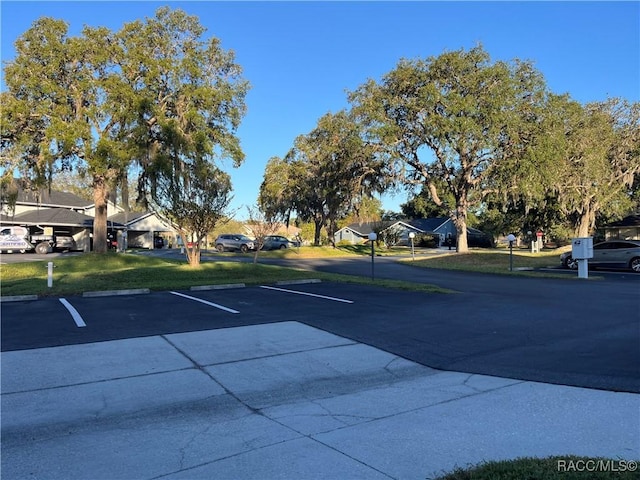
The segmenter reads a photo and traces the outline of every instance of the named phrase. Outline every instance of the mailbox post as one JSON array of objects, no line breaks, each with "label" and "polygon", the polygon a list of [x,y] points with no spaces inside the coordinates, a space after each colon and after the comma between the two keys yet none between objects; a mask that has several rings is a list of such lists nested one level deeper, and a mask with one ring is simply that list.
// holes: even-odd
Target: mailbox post
[{"label": "mailbox post", "polygon": [[593,257],[593,237],[581,237],[572,239],[572,258],[578,262],[578,278],[588,278],[588,259]]}]

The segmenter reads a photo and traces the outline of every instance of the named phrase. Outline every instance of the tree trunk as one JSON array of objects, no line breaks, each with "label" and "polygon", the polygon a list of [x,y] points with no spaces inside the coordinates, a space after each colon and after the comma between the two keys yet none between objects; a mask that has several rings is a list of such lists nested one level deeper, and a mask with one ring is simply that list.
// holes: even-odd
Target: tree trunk
[{"label": "tree trunk", "polygon": [[204,237],[204,235],[201,236],[198,234],[195,241],[193,241],[193,235],[191,236],[192,242],[192,247],[187,249],[187,254],[188,262],[190,267],[195,268],[199,267],[201,263],[201,252],[200,248],[201,242]]},{"label": "tree trunk", "polygon": [[457,231],[456,248],[457,253],[468,253],[469,249],[468,247],[467,226],[467,208],[464,202],[460,201],[456,208],[456,219],[455,217],[454,222]]},{"label": "tree trunk", "polygon": [[314,245],[316,246],[320,246],[321,231],[322,225],[323,224],[322,220],[316,220],[318,219],[314,220],[315,227],[314,236]]},{"label": "tree trunk", "polygon": [[201,258],[199,244],[199,242],[195,242],[191,248],[186,248],[188,262],[190,267],[195,268],[199,267],[201,262],[200,263]]},{"label": "tree trunk", "polygon": [[329,221],[328,238],[328,239],[331,245],[334,249],[336,248],[335,237],[335,233],[337,229],[337,225],[336,220],[332,219]]},{"label": "tree trunk", "polygon": [[584,202],[582,212],[580,212],[579,223],[577,231],[577,237],[588,237],[593,229],[595,222],[595,210],[590,203]]},{"label": "tree trunk", "polygon": [[121,197],[122,207],[125,213],[130,213],[129,198],[129,191],[128,178],[125,170],[125,172],[120,180],[121,190]]},{"label": "tree trunk", "polygon": [[191,236],[192,240],[192,246],[189,248],[187,240],[189,238],[190,234],[186,231],[182,229],[178,229],[178,233],[181,239],[184,250],[189,266],[195,268],[200,266],[200,262],[201,258],[199,244],[200,246],[200,241],[193,242],[193,236]]},{"label": "tree trunk", "polygon": [[105,178],[102,176],[95,176],[93,180],[95,217],[93,223],[93,251],[97,253],[105,253],[108,251],[107,244],[107,206],[108,190]]}]

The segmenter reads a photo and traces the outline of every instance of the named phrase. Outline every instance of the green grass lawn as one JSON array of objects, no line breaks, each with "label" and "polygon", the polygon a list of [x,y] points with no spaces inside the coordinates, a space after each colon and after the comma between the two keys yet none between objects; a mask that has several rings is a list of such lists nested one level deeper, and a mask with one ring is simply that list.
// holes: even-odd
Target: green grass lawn
[{"label": "green grass lawn", "polygon": [[[531,272],[530,269],[536,269],[548,267],[559,267],[560,250],[551,250],[533,254],[525,250],[514,250],[510,259],[510,252],[506,249],[477,249],[464,254],[459,254],[454,251],[429,256],[417,255],[415,261],[409,258],[401,261],[409,262],[420,267],[481,272],[519,275],[554,276],[552,272]],[[513,264],[513,271],[510,271],[510,260]],[[555,274],[565,279],[567,275]]]},{"label": "green grass lawn", "polygon": [[[283,258],[292,259],[341,257],[370,255],[370,244],[335,248],[329,247],[301,247],[259,253],[258,264],[241,262],[204,261],[199,268],[190,268],[185,261],[131,254],[111,253],[105,255],[89,254],[54,259],[53,288],[47,288],[47,261],[10,264],[1,266],[1,292],[2,296],[23,295],[57,295],[106,290],[144,288],[155,290],[184,289],[194,286],[243,283],[249,285],[274,283],[280,281],[316,278],[327,281],[353,282],[413,290],[440,292],[446,291],[431,285],[417,285],[412,283],[379,279],[372,281],[368,278],[306,271],[298,269],[259,264],[260,258]],[[419,267],[447,269],[528,276],[567,277],[566,275],[522,270],[558,265],[559,251],[547,251],[535,254],[522,250],[513,251],[513,272],[509,271],[509,253],[507,249],[473,250],[467,254],[417,249],[414,260],[408,247],[398,247],[390,249],[376,249],[376,255],[392,255],[403,261]],[[203,258],[212,255],[222,258],[238,254],[221,254],[204,251]],[[254,254],[248,253],[249,259]]]},{"label": "green grass lawn", "polygon": [[544,458],[521,458],[513,460],[489,462],[470,468],[460,468],[434,480],[635,480],[639,478],[637,461],[628,461],[617,459],[610,459],[591,457],[565,456],[555,456]]},{"label": "green grass lawn", "polygon": [[[295,247],[284,249],[264,251],[259,252],[258,258],[325,258],[370,255],[370,245],[350,245],[335,248],[328,246],[311,246]],[[410,250],[405,247],[398,247],[390,249],[383,249],[375,248],[376,255],[387,255],[410,254]],[[216,253],[212,251],[206,251],[202,254],[219,257],[230,256],[234,256],[238,254],[231,252],[223,253]],[[250,252],[243,255],[250,257],[254,257],[254,253]]]},{"label": "green grass lawn", "polygon": [[47,288],[47,261],[1,265],[1,296],[30,295],[52,295],[73,294],[91,291],[146,288],[154,290],[186,289],[192,286],[230,284],[244,283],[248,285],[271,284],[281,281],[299,280],[314,278],[326,281],[353,282],[429,292],[443,293],[448,291],[432,285],[418,285],[406,282],[383,280],[373,281],[367,278],[323,273],[261,264],[219,261],[213,262],[204,262],[197,268],[192,268],[183,260],[173,260],[133,254],[111,253],[103,255],[90,253],[76,256],[54,259],[53,288]]}]

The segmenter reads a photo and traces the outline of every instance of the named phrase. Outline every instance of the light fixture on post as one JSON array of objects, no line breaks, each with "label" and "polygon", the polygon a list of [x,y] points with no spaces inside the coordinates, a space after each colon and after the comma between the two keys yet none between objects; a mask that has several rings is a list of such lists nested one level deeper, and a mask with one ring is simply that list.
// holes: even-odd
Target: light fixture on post
[{"label": "light fixture on post", "polygon": [[412,260],[415,260],[414,241],[415,236],[415,232],[410,232],[408,235],[410,239],[411,243]]},{"label": "light fixture on post", "polygon": [[513,253],[512,255],[513,248],[513,244],[516,240],[516,239],[515,235],[511,234],[510,233],[507,237],[507,241],[509,242],[509,266],[510,264],[509,270],[513,272]]},{"label": "light fixture on post", "polygon": [[375,279],[374,272],[374,268],[375,246],[375,242],[377,239],[377,235],[375,232],[371,232],[370,234],[369,232],[368,238],[371,243],[371,277],[373,281]]}]

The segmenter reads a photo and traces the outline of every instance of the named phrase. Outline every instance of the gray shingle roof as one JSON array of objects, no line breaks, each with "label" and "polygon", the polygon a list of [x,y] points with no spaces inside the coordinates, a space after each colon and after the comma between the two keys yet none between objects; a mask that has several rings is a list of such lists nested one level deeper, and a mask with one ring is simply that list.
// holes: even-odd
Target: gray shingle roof
[{"label": "gray shingle roof", "polygon": [[398,222],[396,221],[379,221],[377,222],[372,222],[356,223],[350,224],[346,227],[359,234],[367,235],[376,229],[383,229],[387,228],[393,224]]},{"label": "gray shingle roof", "polygon": [[125,216],[125,212],[120,212],[112,215],[108,217],[109,221],[116,222],[122,224],[129,224],[147,216],[152,215],[152,212],[146,211],[148,212],[128,212]]},{"label": "gray shingle roof", "polygon": [[436,218],[416,219],[407,221],[407,223],[424,232],[433,232],[450,220],[450,217],[434,217]]},{"label": "gray shingle roof", "polygon": [[91,227],[93,224],[93,217],[82,214],[72,210],[61,208],[45,208],[26,212],[12,216],[3,215],[1,219],[2,223],[7,223],[29,225],[45,224],[50,225],[68,226]]},{"label": "gray shingle roof", "polygon": [[93,202],[82,198],[72,193],[45,189],[42,189],[38,191],[20,190],[16,201],[17,203],[51,207],[82,208],[88,208],[92,206]]},{"label": "gray shingle roof", "polygon": [[640,227],[640,215],[630,215],[619,221],[610,223],[603,228],[609,228],[632,227]]}]

